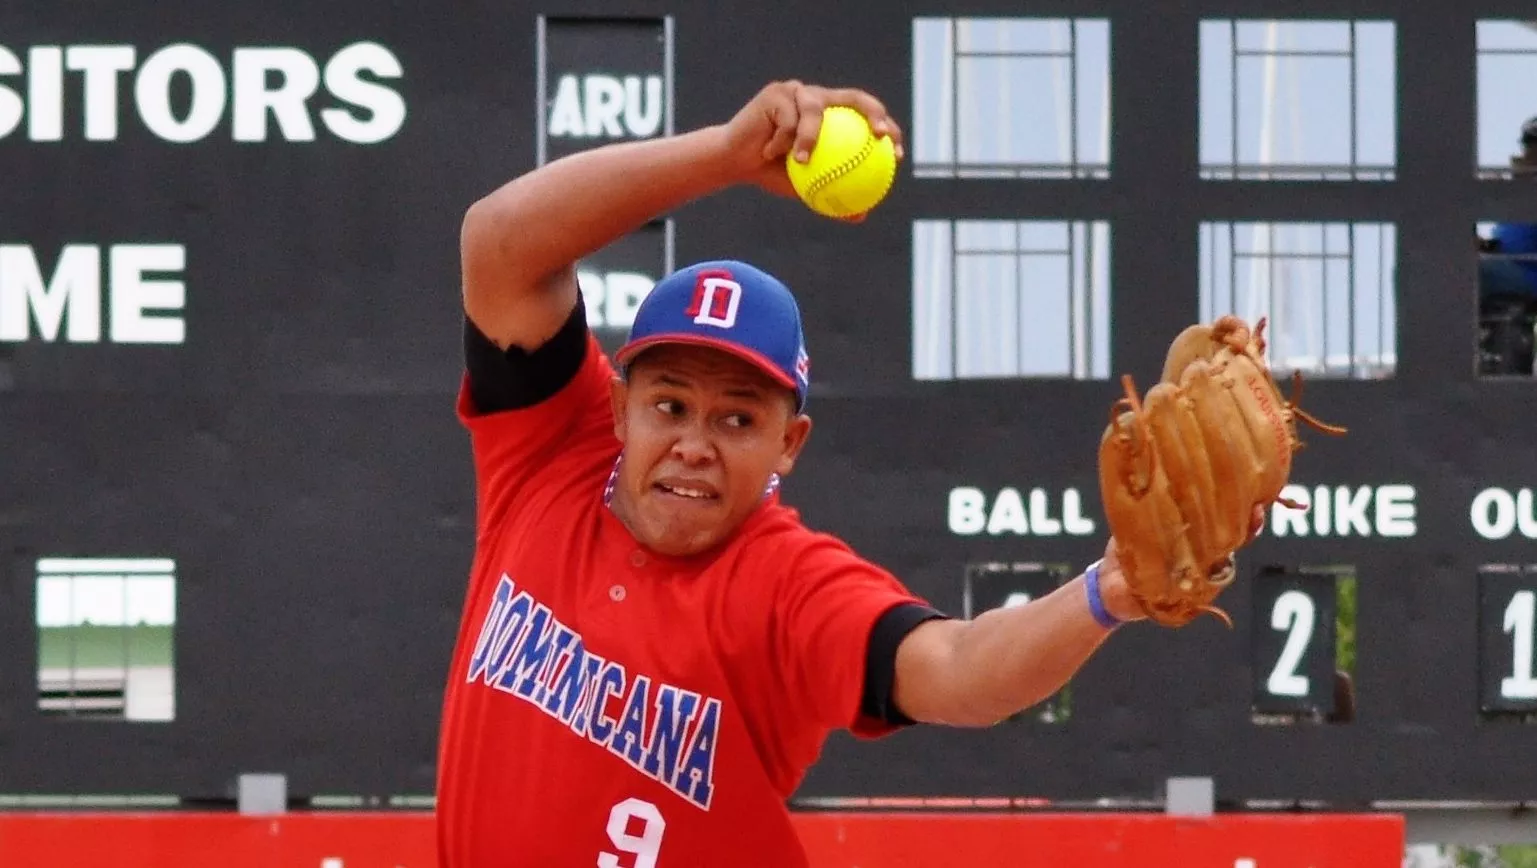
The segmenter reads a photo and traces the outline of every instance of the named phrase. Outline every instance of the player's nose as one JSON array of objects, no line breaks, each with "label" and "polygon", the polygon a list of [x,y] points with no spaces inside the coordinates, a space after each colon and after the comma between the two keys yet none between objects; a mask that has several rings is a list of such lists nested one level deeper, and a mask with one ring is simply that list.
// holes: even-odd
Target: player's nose
[{"label": "player's nose", "polygon": [[675,457],[689,466],[697,466],[710,463],[717,455],[713,444],[705,433],[697,429],[690,429],[681,433],[674,442],[672,451]]}]

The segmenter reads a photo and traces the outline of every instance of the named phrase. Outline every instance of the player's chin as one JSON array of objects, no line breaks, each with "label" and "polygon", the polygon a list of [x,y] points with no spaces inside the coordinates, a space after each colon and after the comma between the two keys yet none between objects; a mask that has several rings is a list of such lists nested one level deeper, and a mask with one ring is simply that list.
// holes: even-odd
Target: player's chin
[{"label": "player's chin", "polygon": [[716,546],[724,535],[717,527],[684,528],[672,526],[654,537],[648,546],[660,554],[671,557],[689,557],[705,552]]},{"label": "player's chin", "polygon": [[691,556],[713,548],[729,535],[734,527],[730,512],[723,503],[717,502],[693,504],[684,509],[668,509],[655,516],[651,525],[655,530],[649,546],[663,555],[679,557]]}]

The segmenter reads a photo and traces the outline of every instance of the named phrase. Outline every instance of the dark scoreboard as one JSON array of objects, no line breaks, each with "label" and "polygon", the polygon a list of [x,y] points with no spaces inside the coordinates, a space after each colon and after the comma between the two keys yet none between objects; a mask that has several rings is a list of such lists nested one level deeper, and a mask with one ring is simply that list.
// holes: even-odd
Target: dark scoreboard
[{"label": "dark scoreboard", "polygon": [[[123,3],[89,10],[23,0],[0,14],[0,508],[8,574],[0,594],[0,793],[156,793],[224,799],[242,772],[282,772],[293,795],[431,793],[438,709],[473,544],[473,487],[467,442],[452,413],[460,375],[458,222],[471,201],[515,175],[578,150],[720,123],[773,78],[857,84],[880,95],[915,136],[916,19],[955,17],[1108,21],[1107,169],[1039,179],[1008,171],[907,173],[868,223],[849,227],[749,190],[731,191],[664,216],[580,264],[591,323],[615,346],[653,282],[676,265],[727,255],[756,261],[796,287],[807,317],[816,435],[784,493],[813,526],[838,533],[947,611],[967,616],[1049,594],[1104,551],[1094,452],[1122,371],[1151,383],[1171,336],[1197,316],[1202,222],[1331,221],[1392,225],[1393,369],[1385,376],[1309,376],[1305,406],[1351,434],[1309,443],[1293,474],[1306,514],[1276,508],[1222,601],[1236,628],[1206,618],[1178,632],[1137,625],[1115,636],[1059,696],[986,732],[913,728],[872,744],[834,735],[802,795],[1152,797],[1172,775],[1212,775],[1221,799],[1520,799],[1533,793],[1522,762],[1537,746],[1535,453],[1524,446],[1537,401],[1529,376],[1480,376],[1473,224],[1531,214],[1529,182],[1475,175],[1476,22],[1501,12],[1450,0],[1152,5],[1124,0],[1031,7],[984,0],[949,9],[907,2],[740,4],[603,0],[560,8],[525,5]],[[1198,146],[1202,22],[1264,18],[1392,21],[1396,58],[1396,165],[1387,179],[1203,179]],[[916,223],[955,220],[1107,221],[1110,378],[914,376]]]}]

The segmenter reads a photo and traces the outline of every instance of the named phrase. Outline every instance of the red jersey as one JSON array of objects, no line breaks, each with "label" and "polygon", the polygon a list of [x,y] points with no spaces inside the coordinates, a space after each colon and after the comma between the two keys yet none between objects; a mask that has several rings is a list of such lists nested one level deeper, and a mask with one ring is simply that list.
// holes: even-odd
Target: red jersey
[{"label": "red jersey", "polygon": [[477,476],[477,546],[446,694],[441,734],[437,817],[440,860],[444,868],[596,865],[602,868],[806,865],[786,804],[831,731],[843,727],[870,738],[891,729],[859,714],[869,630],[890,607],[919,600],[890,575],[830,536],[811,531],[772,493],[730,541],[707,556],[671,559],[642,548],[604,503],[604,489],[620,451],[609,401],[612,367],[591,334],[579,374],[554,397],[528,408],[477,416],[463,385],[457,410],[470,435]]}]

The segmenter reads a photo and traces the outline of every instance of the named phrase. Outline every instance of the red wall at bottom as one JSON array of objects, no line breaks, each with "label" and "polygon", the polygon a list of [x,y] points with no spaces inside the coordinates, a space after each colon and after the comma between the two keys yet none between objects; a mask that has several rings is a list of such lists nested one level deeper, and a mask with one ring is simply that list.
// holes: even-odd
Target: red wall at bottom
[{"label": "red wall at bottom", "polygon": [[[816,868],[924,868],[931,866],[1046,868],[1400,868],[1404,851],[1404,819],[1394,815],[1219,815],[1210,819],[1174,818],[1156,814],[870,813],[797,813],[797,823]],[[435,868],[434,839],[430,813],[295,813],[273,818],[168,813],[0,813],[0,866],[7,868],[296,868]]]}]

